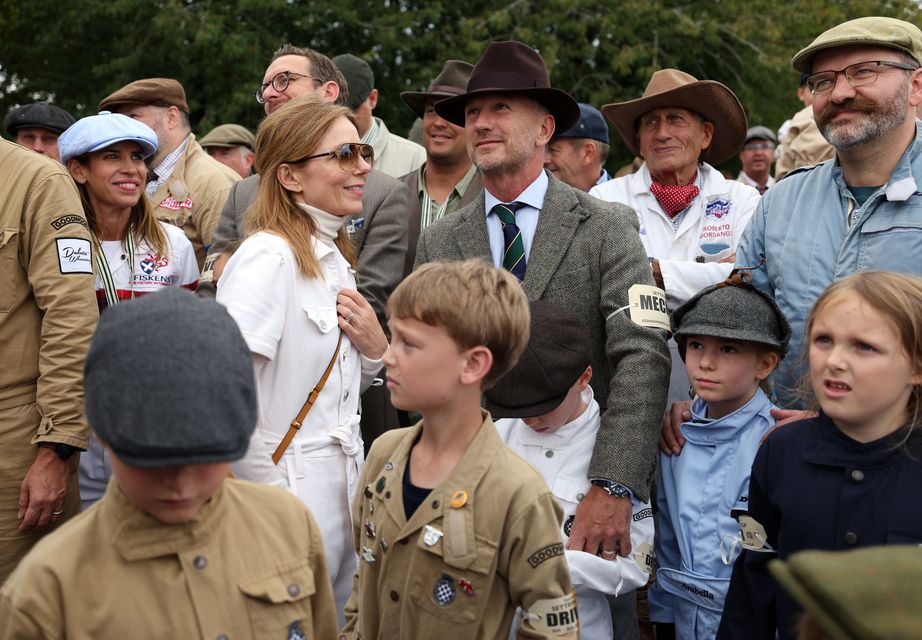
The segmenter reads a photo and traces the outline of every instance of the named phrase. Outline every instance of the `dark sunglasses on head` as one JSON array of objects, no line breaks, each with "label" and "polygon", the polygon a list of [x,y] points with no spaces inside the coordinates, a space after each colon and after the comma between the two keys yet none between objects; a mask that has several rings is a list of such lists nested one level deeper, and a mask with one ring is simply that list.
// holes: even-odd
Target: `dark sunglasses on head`
[{"label": "dark sunglasses on head", "polygon": [[361,158],[370,165],[373,163],[374,155],[374,151],[371,145],[359,143],[346,143],[339,146],[336,150],[328,152],[310,155],[288,163],[293,164],[304,162],[312,159],[331,156],[336,158],[342,171],[353,171],[358,165],[358,159]]}]

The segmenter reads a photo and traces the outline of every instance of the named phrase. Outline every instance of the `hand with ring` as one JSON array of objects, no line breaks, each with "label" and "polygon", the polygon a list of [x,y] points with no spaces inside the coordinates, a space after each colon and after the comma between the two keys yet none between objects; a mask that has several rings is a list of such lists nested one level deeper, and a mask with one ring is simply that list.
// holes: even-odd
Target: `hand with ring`
[{"label": "hand with ring", "polygon": [[617,557],[617,550],[613,549],[605,549],[603,548],[601,552],[601,556],[603,559],[612,560]]},{"label": "hand with ring", "polygon": [[379,359],[384,353],[388,345],[386,336],[371,306],[358,291],[351,289],[343,289],[337,294],[336,305],[340,328],[346,335],[359,352],[372,359]]}]

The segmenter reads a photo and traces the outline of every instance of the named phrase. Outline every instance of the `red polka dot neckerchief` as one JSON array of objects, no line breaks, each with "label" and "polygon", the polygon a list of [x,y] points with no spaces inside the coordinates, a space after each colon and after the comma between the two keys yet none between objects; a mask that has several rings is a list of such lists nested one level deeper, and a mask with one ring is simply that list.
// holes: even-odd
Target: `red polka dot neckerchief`
[{"label": "red polka dot neckerchief", "polygon": [[695,198],[699,194],[700,190],[696,183],[697,177],[697,172],[688,185],[665,185],[653,180],[650,189],[651,193],[655,196],[660,205],[666,214],[671,218],[688,207]]}]

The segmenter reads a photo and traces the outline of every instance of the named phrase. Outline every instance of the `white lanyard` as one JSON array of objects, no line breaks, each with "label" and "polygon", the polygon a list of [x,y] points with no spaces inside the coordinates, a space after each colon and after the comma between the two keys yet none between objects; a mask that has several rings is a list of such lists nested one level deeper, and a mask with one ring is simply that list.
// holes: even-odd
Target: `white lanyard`
[{"label": "white lanyard", "polygon": [[[112,306],[119,303],[117,291],[108,262],[96,233],[91,231],[92,236],[96,250],[95,255],[95,261],[97,269],[102,280],[107,302],[107,306]],[[129,258],[129,288],[131,295],[131,299],[134,299],[133,283],[135,254],[135,248],[133,234],[133,229],[129,228],[126,239],[127,251]]]}]

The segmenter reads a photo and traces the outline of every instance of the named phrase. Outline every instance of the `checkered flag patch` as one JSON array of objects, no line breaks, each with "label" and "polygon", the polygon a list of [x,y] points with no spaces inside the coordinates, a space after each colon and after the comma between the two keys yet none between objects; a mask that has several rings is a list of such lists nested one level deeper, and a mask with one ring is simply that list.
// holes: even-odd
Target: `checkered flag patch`
[{"label": "checkered flag patch", "polygon": [[456,595],[456,590],[453,579],[444,573],[441,578],[435,583],[432,593],[435,603],[441,607],[446,607],[454,602]]}]

